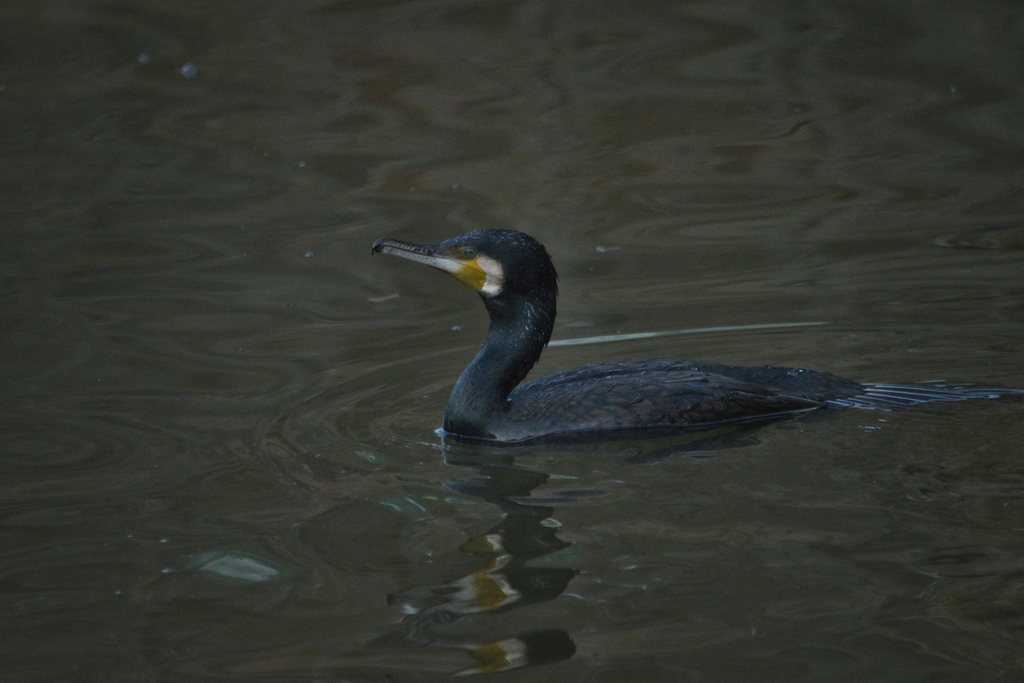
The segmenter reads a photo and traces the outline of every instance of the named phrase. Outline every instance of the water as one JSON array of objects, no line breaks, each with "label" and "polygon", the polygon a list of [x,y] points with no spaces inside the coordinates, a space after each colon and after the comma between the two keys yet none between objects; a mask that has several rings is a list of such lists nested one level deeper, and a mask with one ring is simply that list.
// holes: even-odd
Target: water
[{"label": "water", "polygon": [[649,356],[812,367],[867,381],[953,380],[1024,387],[1024,210],[1022,112],[1024,15],[1014,3],[646,3],[442,2],[7,4],[0,10],[1,421],[0,670],[5,681],[118,680],[418,681],[532,663],[503,676],[509,680],[983,681],[1021,676],[1024,500],[1022,403],[1013,400],[943,405],[919,411],[825,413],[694,444],[685,439],[497,452],[442,443],[435,432],[449,390],[487,327],[475,294],[430,270],[368,253],[376,237],[436,241],[479,226],[524,229],[548,245],[562,276],[556,339],[725,326],[824,321],[826,325],[645,339],[549,349],[534,375],[612,357]]}]

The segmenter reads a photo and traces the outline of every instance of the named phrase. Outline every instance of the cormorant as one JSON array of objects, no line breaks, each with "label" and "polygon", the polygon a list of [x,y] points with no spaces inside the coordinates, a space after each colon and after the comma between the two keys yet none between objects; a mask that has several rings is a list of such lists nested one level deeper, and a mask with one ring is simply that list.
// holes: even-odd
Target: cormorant
[{"label": "cormorant", "polygon": [[743,422],[774,419],[823,408],[885,408],[1023,393],[1015,390],[929,387],[855,382],[826,372],[784,367],[733,367],[713,363],[662,359],[636,359],[593,364],[549,375],[520,385],[548,343],[556,316],[557,274],[545,247],[533,238],[517,231],[490,229],[469,232],[437,244],[415,244],[389,238],[376,240],[371,253],[390,254],[435,267],[479,292],[491,321],[482,349],[458,379],[444,413],[442,430],[457,437],[505,442],[519,442],[545,437],[573,437],[607,431],[611,437],[645,430],[705,429]]}]

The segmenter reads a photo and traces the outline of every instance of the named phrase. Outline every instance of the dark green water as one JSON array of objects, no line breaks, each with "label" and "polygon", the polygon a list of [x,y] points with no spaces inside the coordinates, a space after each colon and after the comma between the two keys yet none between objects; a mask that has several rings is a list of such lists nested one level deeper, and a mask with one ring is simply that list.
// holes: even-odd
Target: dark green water
[{"label": "dark green water", "polygon": [[1011,681],[1024,673],[1024,403],[1014,400],[951,404],[898,413],[855,411],[813,415],[711,443],[665,440],[498,452],[443,444],[435,433],[449,390],[487,329],[477,295],[441,275],[396,259],[370,258],[370,243],[382,236],[433,242],[479,226],[526,230],[548,245],[562,278],[556,339],[721,326],[822,322],[811,327],[667,337],[548,349],[533,376],[603,359],[650,356],[818,368],[864,381],[948,380],[1024,388],[1024,12],[1013,2],[808,3],[558,2],[45,2],[0,5],[0,679],[7,681],[429,681],[482,666],[510,681]]}]

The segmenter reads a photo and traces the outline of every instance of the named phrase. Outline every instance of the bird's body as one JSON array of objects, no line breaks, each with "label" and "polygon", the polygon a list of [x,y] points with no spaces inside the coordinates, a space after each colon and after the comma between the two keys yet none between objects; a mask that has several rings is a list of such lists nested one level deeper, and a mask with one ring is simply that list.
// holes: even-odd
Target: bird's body
[{"label": "bird's body", "polygon": [[556,313],[557,275],[544,246],[524,233],[502,230],[476,230],[438,244],[413,244],[384,237],[373,245],[373,252],[393,254],[437,268],[479,291],[490,317],[490,328],[481,350],[456,383],[444,415],[443,428],[447,433],[466,438],[504,442],[645,430],[705,429],[734,423],[776,419],[821,408],[885,408],[1022,393],[1012,390],[971,389],[859,383],[825,372],[783,367],[735,367],[703,362],[657,359],[635,359],[589,365],[543,377],[520,385],[549,341]]},{"label": "bird's body", "polygon": [[510,409],[494,432],[495,438],[514,441],[559,433],[607,430],[661,429],[709,427],[723,424],[780,417],[822,407],[821,402],[713,372],[699,364],[661,359],[636,359],[590,365],[544,377],[517,387],[509,396]]}]

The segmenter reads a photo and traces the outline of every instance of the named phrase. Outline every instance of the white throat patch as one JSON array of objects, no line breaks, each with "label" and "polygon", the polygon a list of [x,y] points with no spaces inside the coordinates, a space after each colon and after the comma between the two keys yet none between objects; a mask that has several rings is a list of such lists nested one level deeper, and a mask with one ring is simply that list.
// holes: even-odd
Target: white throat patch
[{"label": "white throat patch", "polygon": [[490,296],[496,296],[501,293],[504,282],[504,272],[500,262],[482,254],[476,258],[476,263],[486,275],[486,280],[484,285],[480,291],[484,294]]}]

